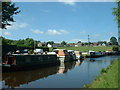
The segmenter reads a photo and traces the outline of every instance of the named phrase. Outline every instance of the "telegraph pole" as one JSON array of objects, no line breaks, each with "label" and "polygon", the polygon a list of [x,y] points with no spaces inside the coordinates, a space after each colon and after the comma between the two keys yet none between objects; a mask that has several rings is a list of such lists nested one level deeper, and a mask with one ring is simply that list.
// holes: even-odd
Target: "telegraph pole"
[{"label": "telegraph pole", "polygon": [[88,46],[90,46],[90,35],[88,35]]}]

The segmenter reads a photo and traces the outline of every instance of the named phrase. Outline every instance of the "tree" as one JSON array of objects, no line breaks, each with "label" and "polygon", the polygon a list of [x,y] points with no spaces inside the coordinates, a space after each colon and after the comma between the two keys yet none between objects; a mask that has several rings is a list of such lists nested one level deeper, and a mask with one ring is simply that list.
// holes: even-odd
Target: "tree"
[{"label": "tree", "polygon": [[111,44],[114,45],[118,45],[118,43],[116,37],[111,37],[110,40]]},{"label": "tree", "polygon": [[1,9],[2,12],[0,12],[1,13],[2,13],[2,20],[1,19],[2,23],[1,21],[2,26],[0,28],[5,29],[7,29],[6,26],[10,26],[11,24],[11,22],[15,22],[14,18],[13,17],[13,16],[18,14],[20,12],[19,7],[15,7],[15,3],[7,2],[2,2],[2,11]]},{"label": "tree", "polygon": [[10,45],[15,41],[7,39],[3,37],[0,37],[0,41],[3,43],[0,43],[0,45]]},{"label": "tree", "polygon": [[119,51],[119,47],[113,47],[112,50],[115,51]]},{"label": "tree", "polygon": [[31,38],[26,38],[24,41],[24,45],[27,47],[34,47],[34,40]]},{"label": "tree", "polygon": [[97,41],[99,42],[97,43],[102,45],[104,42],[102,41]]},{"label": "tree", "polygon": [[67,42],[63,41],[60,43],[63,45],[67,45]]},{"label": "tree", "polygon": [[14,41],[12,44],[12,45],[23,46],[24,46],[24,40],[19,39],[19,40]]},{"label": "tree", "polygon": [[81,41],[78,41],[78,43],[81,43]]},{"label": "tree", "polygon": [[106,44],[107,46],[107,41],[103,41],[105,45]]},{"label": "tree", "polygon": [[46,43],[48,44],[46,45],[51,44],[51,45],[55,44],[54,41],[50,41]]},{"label": "tree", "polygon": [[103,44],[107,45],[107,42],[105,41],[97,41],[99,42],[97,43],[102,45]]},{"label": "tree", "polygon": [[86,43],[85,41],[84,45],[88,45],[87,41]]},{"label": "tree", "polygon": [[113,15],[117,16],[115,18],[116,21],[117,19],[118,27],[118,42],[120,46],[120,0],[117,0],[117,7],[113,8],[114,12],[113,10]]}]

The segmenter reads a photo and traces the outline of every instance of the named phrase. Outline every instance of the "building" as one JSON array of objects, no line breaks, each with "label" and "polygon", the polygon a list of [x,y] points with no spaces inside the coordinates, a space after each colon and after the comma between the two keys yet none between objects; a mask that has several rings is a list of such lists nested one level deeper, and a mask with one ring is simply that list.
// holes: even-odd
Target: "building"
[{"label": "building", "polygon": [[99,44],[95,42],[94,44],[93,42],[93,46],[98,46]]},{"label": "building", "polygon": [[47,47],[49,47],[49,48],[54,46],[48,43]]},{"label": "building", "polygon": [[39,47],[46,46],[46,43],[42,42],[40,42],[36,45]]}]

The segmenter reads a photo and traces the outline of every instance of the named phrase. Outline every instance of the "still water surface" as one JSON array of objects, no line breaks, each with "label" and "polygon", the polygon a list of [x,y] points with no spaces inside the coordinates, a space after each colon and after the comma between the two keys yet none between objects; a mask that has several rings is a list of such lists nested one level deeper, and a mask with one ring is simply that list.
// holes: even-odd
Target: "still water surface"
[{"label": "still water surface", "polygon": [[12,88],[10,87],[19,88],[83,88],[83,86],[90,83],[100,74],[100,70],[103,68],[105,68],[111,64],[113,60],[117,60],[120,56],[104,56],[106,57],[96,58],[95,57],[95,61],[90,61],[89,57],[82,62],[74,61],[76,62],[71,62],[61,63],[61,65],[59,66],[55,66],[43,68],[38,69],[34,70],[27,71],[15,72],[3,73],[2,76],[2,87],[5,88]]}]

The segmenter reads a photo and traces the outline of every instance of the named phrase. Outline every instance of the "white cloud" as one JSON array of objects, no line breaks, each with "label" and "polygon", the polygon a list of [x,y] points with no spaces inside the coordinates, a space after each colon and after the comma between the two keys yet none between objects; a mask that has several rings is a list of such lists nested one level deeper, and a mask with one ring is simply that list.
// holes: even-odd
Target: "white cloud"
[{"label": "white cloud", "polygon": [[47,32],[47,34],[54,35],[60,35],[62,33],[58,32],[60,31],[54,30],[49,29]]},{"label": "white cloud", "polygon": [[117,0],[12,0],[12,2],[63,2],[70,5],[74,5],[71,3],[78,2],[115,2]]},{"label": "white cloud", "polygon": [[60,30],[60,33],[63,34],[67,34],[70,33],[66,30]]},{"label": "white cloud", "polygon": [[96,37],[100,37],[102,35],[98,34],[96,34],[92,36]]},{"label": "white cloud", "polygon": [[37,29],[35,30],[31,30],[33,33],[38,34],[43,34],[44,32]]},{"label": "white cloud", "polygon": [[69,5],[74,6],[75,4],[78,0],[58,0],[58,2],[62,2]]},{"label": "white cloud", "polygon": [[81,31],[80,34],[86,34],[88,32],[84,31]]},{"label": "white cloud", "polygon": [[17,30],[18,29],[27,27],[29,25],[26,23],[22,23],[18,22],[20,23],[12,23],[11,26],[6,26],[7,30]]},{"label": "white cloud", "polygon": [[68,40],[68,42],[77,42],[82,40],[80,39],[70,39],[72,40]]},{"label": "white cloud", "polygon": [[109,31],[108,35],[114,35],[114,33],[110,32]]},{"label": "white cloud", "polygon": [[86,39],[72,39],[67,41],[70,43],[77,43],[79,41],[84,42],[88,42],[88,40]]},{"label": "white cloud", "polygon": [[114,32],[108,32],[107,34],[111,36],[117,35],[117,31],[116,33]]},{"label": "white cloud", "polygon": [[30,30],[34,33],[37,34],[41,34],[54,35],[58,35],[67,34],[70,33],[66,30],[60,29],[62,30],[49,29],[46,31],[42,31],[38,29],[34,29],[36,30]]},{"label": "white cloud", "polygon": [[12,34],[8,32],[4,32],[3,34],[8,36],[12,35]]},{"label": "white cloud", "polygon": [[52,29],[54,30],[50,29],[46,32],[46,34],[53,35],[59,35],[64,34],[68,34],[69,32],[65,30],[56,30]]}]

